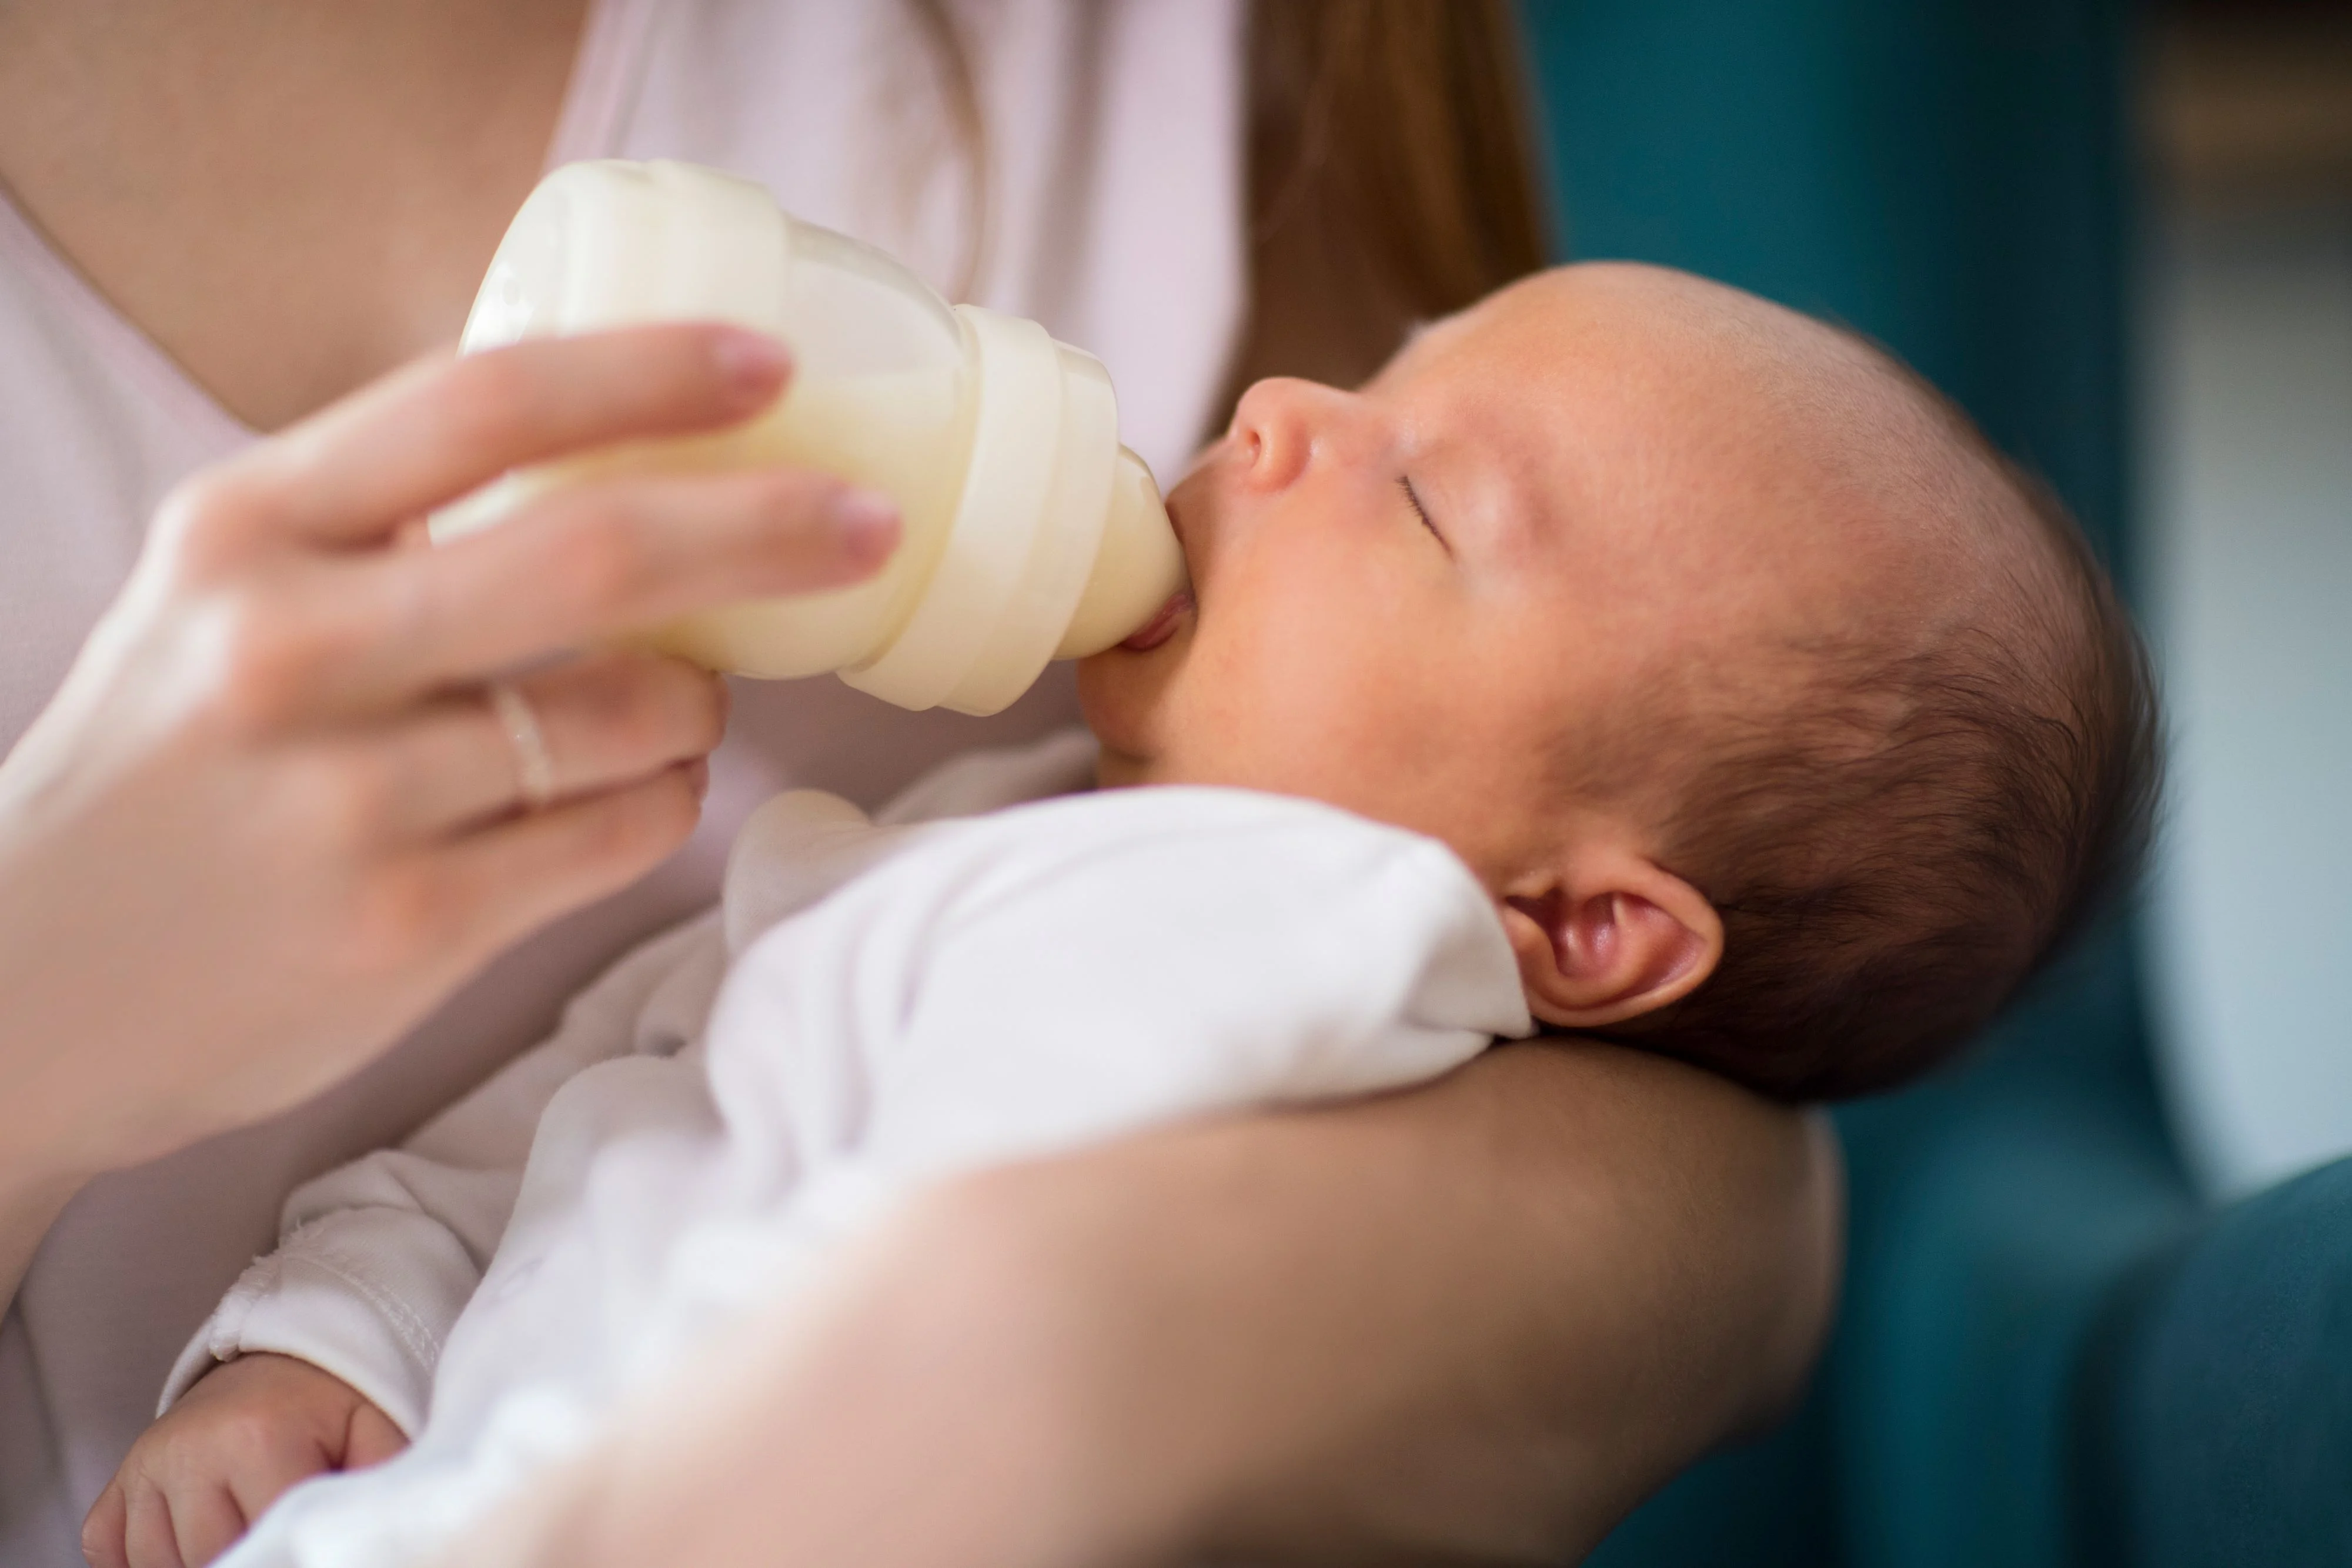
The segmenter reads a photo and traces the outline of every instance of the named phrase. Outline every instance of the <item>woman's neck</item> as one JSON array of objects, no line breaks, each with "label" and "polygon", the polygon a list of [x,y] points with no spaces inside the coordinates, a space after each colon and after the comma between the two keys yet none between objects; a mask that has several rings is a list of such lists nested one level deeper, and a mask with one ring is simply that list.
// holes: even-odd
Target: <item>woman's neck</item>
[{"label": "woman's neck", "polygon": [[540,172],[559,116],[588,0],[337,0],[333,5],[287,5],[260,0],[12,0],[0,5],[0,180],[26,214],[94,286],[232,413],[261,429],[276,428],[455,333],[503,225]]}]

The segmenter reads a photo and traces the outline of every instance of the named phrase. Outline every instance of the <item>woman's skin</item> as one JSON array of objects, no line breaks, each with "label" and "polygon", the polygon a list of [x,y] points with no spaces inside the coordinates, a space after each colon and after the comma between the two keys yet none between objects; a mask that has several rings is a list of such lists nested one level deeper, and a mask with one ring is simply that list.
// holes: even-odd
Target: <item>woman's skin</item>
[{"label": "woman's skin", "polygon": [[[1816,1125],[1686,1069],[1612,1050],[1547,1045],[1498,1051],[1431,1090],[1354,1108],[1192,1128],[951,1186],[874,1239],[817,1313],[757,1328],[758,1360],[711,1389],[674,1392],[627,1435],[524,1500],[497,1533],[506,1561],[1031,1564],[1169,1556],[1193,1545],[1426,1560],[1580,1550],[1648,1487],[1790,1396],[1825,1323],[1837,1243],[1835,1160]],[[460,550],[404,549],[402,521],[509,462],[615,435],[722,422],[772,394],[782,369],[732,336],[672,328],[413,371],[182,489],[123,600],[0,778],[0,1268],[12,1284],[56,1210],[87,1177],[290,1104],[362,1063],[507,940],[636,874],[683,836],[716,709],[708,680],[662,661],[609,658],[533,678],[572,802],[511,820],[512,759],[476,699],[444,695],[516,659],[734,590],[817,586],[869,565],[881,540],[834,485],[789,475],[645,484],[578,499]],[[278,429],[453,336],[501,227],[539,171],[577,37],[583,0],[359,0],[302,9],[244,0],[0,0],[0,181],[67,257],[233,413]],[[87,977],[135,956],[142,985],[92,988]],[[429,778],[432,810],[396,810]]]},{"label": "woman's skin", "polygon": [[228,410],[257,429],[275,430],[455,338],[499,235],[538,176],[554,133],[586,0],[343,0],[319,7],[241,0],[0,0],[0,183],[88,280]]},{"label": "woman's skin", "polygon": [[519,677],[552,761],[553,803],[522,814],[512,744],[478,684],[499,672],[736,596],[836,586],[872,571],[896,540],[887,505],[820,476],[785,471],[612,484],[542,502],[511,523],[436,550],[408,542],[415,518],[520,464],[623,437],[710,428],[772,402],[788,367],[773,340],[723,327],[681,326],[530,344],[469,360],[423,361],[191,480],[163,507],[125,591],[96,629],[54,701],[0,767],[0,1053],[4,1268],[12,1287],[58,1204],[84,1180],[297,1105],[356,1070],[499,952],[553,916],[634,881],[686,841],[698,810],[705,756],[723,732],[724,692],[713,677],[669,660],[615,653],[589,655]]}]

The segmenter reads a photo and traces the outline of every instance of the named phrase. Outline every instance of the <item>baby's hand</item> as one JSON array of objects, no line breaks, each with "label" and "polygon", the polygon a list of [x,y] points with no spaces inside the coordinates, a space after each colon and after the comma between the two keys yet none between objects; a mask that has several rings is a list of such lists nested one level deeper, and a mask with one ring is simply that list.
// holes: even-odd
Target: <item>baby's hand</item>
[{"label": "baby's hand", "polygon": [[89,1512],[81,1548],[92,1568],[199,1568],[230,1546],[274,1500],[295,1483],[322,1471],[364,1468],[397,1454],[407,1441],[383,1413],[342,1381],[299,1359],[270,1354],[247,1354],[211,1371],[135,1442],[117,1475]]}]

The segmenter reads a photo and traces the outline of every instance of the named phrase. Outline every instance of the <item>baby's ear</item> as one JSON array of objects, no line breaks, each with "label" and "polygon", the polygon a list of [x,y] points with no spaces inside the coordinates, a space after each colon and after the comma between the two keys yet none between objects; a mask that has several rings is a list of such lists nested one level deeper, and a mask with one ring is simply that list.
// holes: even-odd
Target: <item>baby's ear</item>
[{"label": "baby's ear", "polygon": [[1626,850],[1597,846],[1580,850],[1569,863],[1498,899],[1507,933],[1517,956],[1531,1012],[1543,1022],[1568,1029],[1601,1027],[1655,1010],[1688,994],[1714,972],[1722,956],[1722,920],[1707,899],[1684,879]]}]

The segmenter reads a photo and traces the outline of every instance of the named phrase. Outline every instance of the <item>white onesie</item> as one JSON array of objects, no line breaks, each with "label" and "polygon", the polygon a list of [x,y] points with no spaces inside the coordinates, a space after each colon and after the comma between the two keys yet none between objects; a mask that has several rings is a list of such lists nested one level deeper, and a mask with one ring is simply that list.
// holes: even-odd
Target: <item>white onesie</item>
[{"label": "white onesie", "polygon": [[367,1395],[414,1440],[388,1465],[305,1483],[270,1510],[223,1564],[379,1565],[425,1558],[530,1473],[582,1447],[611,1406],[751,1307],[785,1299],[839,1241],[927,1181],[1194,1115],[1356,1095],[1424,1081],[1531,1027],[1512,956],[1487,894],[1442,844],[1311,801],[1229,789],[1132,789],[990,809],[1076,787],[1091,766],[1091,742],[1066,735],[1020,752],[981,754],[939,770],[872,822],[840,799],[806,790],[776,797],[738,839],[720,907],[639,947],[574,999],[557,1031],[409,1140],[319,1178],[289,1198],[278,1251],[251,1268],[180,1358],[165,1406],[218,1358],[270,1350],[310,1360]]}]

